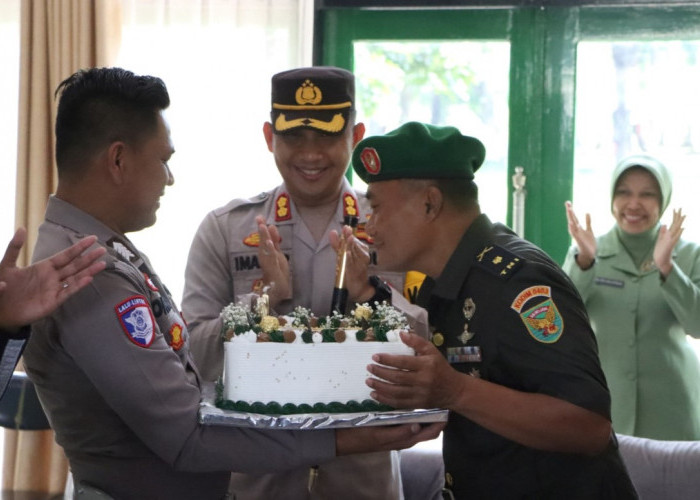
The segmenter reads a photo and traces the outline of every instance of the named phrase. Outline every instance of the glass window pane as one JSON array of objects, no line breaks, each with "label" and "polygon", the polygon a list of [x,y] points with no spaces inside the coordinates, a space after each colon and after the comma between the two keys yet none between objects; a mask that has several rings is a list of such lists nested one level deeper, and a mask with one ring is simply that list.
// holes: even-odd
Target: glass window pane
[{"label": "glass window pane", "polygon": [[697,214],[697,163],[700,156],[700,93],[700,41],[616,42],[579,42],[577,53],[577,71],[574,202],[577,213],[591,213],[595,233],[602,234],[614,224],[610,209],[610,175],[616,163],[629,154],[645,152],[658,156],[671,170],[673,177],[673,193],[669,207],[661,221],[669,222],[673,208],[683,208],[687,216],[683,238],[700,243],[700,218]]},{"label": "glass window pane", "polygon": [[[354,70],[357,82],[358,119],[367,125],[367,136],[386,133],[409,121],[419,121],[436,125],[450,125],[459,128],[463,134],[478,137],[486,146],[486,161],[476,175],[482,209],[494,221],[506,221],[508,191],[507,170],[508,132],[508,107],[510,47],[508,42],[444,41],[416,42],[386,41],[359,41],[354,43]],[[354,184],[362,184],[361,180],[354,179]]]}]

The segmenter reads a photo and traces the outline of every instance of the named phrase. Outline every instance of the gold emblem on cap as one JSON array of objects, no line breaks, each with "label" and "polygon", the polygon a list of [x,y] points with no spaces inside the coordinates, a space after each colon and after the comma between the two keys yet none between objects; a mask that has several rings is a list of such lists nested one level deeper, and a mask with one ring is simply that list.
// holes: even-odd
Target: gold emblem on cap
[{"label": "gold emblem on cap", "polygon": [[322,99],[322,93],[320,89],[308,79],[297,89],[295,96],[296,102],[300,105],[315,105],[320,103]]},{"label": "gold emblem on cap", "polygon": [[439,347],[440,346],[444,343],[444,336],[440,333],[434,333],[432,337],[432,341],[434,345]]}]

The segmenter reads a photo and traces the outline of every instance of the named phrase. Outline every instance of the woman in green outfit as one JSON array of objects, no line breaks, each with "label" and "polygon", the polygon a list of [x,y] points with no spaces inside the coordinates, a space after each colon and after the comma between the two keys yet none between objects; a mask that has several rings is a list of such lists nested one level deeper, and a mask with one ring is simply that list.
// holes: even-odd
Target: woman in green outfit
[{"label": "woman in green outfit", "polygon": [[618,433],[665,440],[700,440],[700,363],[686,335],[700,338],[700,246],[680,239],[685,216],[674,210],[671,226],[660,225],[659,220],[669,203],[672,189],[670,174],[662,163],[650,156],[636,155],[622,160],[614,170],[612,180],[612,212],[617,224],[608,233],[596,238],[591,228],[590,214],[586,214],[586,227],[581,226],[569,201],[566,205],[568,228],[574,243],[567,255],[563,268],[570,276],[584,299],[597,338],[602,366],[611,392],[613,426]]}]

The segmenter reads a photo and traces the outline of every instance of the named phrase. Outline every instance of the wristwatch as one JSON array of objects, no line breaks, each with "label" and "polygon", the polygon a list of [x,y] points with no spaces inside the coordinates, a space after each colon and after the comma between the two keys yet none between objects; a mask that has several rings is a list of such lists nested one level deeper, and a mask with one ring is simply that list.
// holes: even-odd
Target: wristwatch
[{"label": "wristwatch", "polygon": [[367,301],[371,307],[375,308],[377,303],[381,304],[383,302],[391,303],[391,298],[392,294],[391,289],[387,283],[382,280],[376,275],[369,276],[369,282],[371,286],[375,288],[375,294]]}]

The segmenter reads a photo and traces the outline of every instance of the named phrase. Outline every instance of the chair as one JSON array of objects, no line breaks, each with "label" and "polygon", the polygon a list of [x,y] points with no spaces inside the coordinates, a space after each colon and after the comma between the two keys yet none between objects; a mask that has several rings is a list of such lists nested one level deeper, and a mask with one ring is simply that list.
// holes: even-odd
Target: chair
[{"label": "chair", "polygon": [[50,429],[50,425],[38,399],[33,383],[24,372],[14,371],[5,393],[0,400],[0,426],[8,429],[19,430],[45,430]]}]

